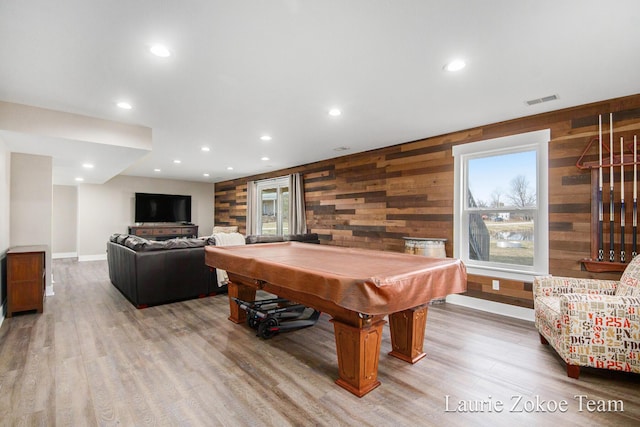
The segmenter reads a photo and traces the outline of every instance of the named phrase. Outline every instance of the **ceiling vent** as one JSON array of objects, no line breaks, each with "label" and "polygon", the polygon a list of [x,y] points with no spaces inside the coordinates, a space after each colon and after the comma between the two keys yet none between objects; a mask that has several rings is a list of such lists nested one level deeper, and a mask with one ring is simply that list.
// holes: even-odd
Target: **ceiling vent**
[{"label": "ceiling vent", "polygon": [[549,95],[551,96],[541,97],[543,98],[534,99],[526,101],[526,104],[530,106],[533,105],[551,101],[559,99],[557,95]]}]

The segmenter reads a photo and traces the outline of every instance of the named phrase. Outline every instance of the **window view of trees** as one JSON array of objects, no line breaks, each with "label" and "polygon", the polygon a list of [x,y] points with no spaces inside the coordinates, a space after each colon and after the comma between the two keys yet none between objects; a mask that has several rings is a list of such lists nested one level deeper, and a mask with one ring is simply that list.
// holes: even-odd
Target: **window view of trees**
[{"label": "window view of trees", "polygon": [[550,139],[550,129],[534,131],[452,146],[455,173],[454,212],[454,256],[459,257],[474,274],[513,279],[531,280],[534,274],[545,274],[549,272],[548,221],[548,147]]},{"label": "window view of trees", "polygon": [[511,206],[519,208],[535,207],[536,203],[536,192],[531,186],[526,176],[522,175],[519,175],[511,179],[510,184],[510,191],[507,193],[500,187],[495,188],[491,194],[491,199],[487,201],[479,199],[475,201],[477,207],[485,208],[489,207],[496,208],[507,206]]},{"label": "window view of trees", "polygon": [[507,196],[514,206],[521,208],[535,206],[536,202],[536,194],[531,188],[527,179],[524,175],[519,175],[511,180],[511,191]]},{"label": "window view of trees", "polygon": [[[532,266],[534,261],[534,238],[535,216],[537,201],[536,191],[526,174],[511,175],[515,171],[504,168],[503,172],[492,171],[499,176],[493,183],[485,182],[472,182],[471,177],[478,176],[480,169],[485,169],[492,158],[469,160],[469,177],[468,186],[479,188],[480,196],[476,197],[472,190],[468,187],[469,231],[469,241],[470,259],[526,266]],[[499,162],[504,165],[511,161],[510,156],[521,155],[519,153],[499,156]],[[508,183],[507,189],[501,186],[502,183]],[[490,191],[491,184],[498,184]],[[535,162],[532,166],[535,171]]]}]

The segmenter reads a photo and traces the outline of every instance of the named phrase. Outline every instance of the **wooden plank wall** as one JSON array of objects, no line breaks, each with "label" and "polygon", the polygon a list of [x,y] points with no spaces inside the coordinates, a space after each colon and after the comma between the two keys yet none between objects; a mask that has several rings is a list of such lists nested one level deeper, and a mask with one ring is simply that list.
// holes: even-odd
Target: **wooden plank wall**
[{"label": "wooden plank wall", "polygon": [[[451,148],[455,145],[536,130],[550,128],[552,138],[549,148],[549,242],[551,274],[578,277],[619,278],[619,273],[591,273],[583,271],[580,260],[591,255],[591,173],[576,167],[576,162],[589,142],[598,134],[597,115],[614,113],[615,138],[622,136],[629,141],[634,133],[640,133],[640,94],[489,125],[367,152],[337,158],[261,175],[217,183],[215,187],[215,225],[237,225],[244,234],[246,219],[246,182],[299,172],[303,174],[306,202],[307,225],[310,231],[319,234],[323,244],[366,248],[389,251],[404,251],[403,236],[447,238],[446,256],[453,256],[453,160]],[[492,277],[470,275],[467,295],[532,308],[531,283],[501,279],[501,290],[493,291],[491,285]],[[597,160],[597,143],[587,155],[586,161]],[[631,243],[630,229],[626,240]],[[630,212],[627,223],[631,224]]]}]

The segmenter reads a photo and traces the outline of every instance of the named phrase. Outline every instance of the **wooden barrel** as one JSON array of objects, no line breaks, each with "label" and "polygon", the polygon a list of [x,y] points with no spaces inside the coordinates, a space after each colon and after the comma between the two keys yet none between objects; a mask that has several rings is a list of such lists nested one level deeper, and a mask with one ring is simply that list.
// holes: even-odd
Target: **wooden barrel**
[{"label": "wooden barrel", "polygon": [[[440,258],[446,258],[445,243],[448,239],[438,238],[420,238],[404,237],[405,243],[405,253],[408,253],[422,256]],[[441,304],[445,302],[445,298],[430,300],[429,305],[437,304]]]},{"label": "wooden barrel", "polygon": [[405,253],[407,253],[429,257],[444,258],[446,257],[445,243],[448,239],[436,238],[420,238],[404,237],[405,241]]}]

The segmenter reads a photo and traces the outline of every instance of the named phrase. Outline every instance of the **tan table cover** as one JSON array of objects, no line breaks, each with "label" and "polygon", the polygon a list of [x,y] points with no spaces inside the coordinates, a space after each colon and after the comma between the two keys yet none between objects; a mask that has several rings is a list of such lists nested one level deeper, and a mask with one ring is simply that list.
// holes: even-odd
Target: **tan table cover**
[{"label": "tan table cover", "polygon": [[442,298],[451,293],[461,293],[466,291],[466,268],[460,260],[449,258],[432,258],[400,253],[290,242],[228,247],[205,246],[205,262],[209,266],[309,294],[332,302],[341,307],[364,314],[381,315],[397,312],[428,303],[431,299]]}]

